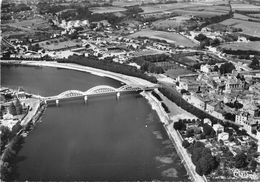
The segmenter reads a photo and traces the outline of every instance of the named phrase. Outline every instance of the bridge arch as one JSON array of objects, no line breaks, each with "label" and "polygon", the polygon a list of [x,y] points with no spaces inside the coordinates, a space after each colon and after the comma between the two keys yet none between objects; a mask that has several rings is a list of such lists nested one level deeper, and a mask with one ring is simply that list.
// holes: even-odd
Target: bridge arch
[{"label": "bridge arch", "polygon": [[134,87],[130,85],[124,85],[119,88],[117,89],[120,91],[134,91],[143,90],[139,87],[134,86],[136,87]]},{"label": "bridge arch", "polygon": [[115,88],[110,86],[104,85],[98,85],[100,86],[96,86],[90,89],[85,92],[86,95],[91,94],[96,94],[107,93],[111,93],[116,92],[119,90]]},{"label": "bridge arch", "polygon": [[60,98],[64,98],[73,97],[80,96],[84,95],[84,92],[77,90],[68,90],[66,91],[61,93],[56,97]]}]

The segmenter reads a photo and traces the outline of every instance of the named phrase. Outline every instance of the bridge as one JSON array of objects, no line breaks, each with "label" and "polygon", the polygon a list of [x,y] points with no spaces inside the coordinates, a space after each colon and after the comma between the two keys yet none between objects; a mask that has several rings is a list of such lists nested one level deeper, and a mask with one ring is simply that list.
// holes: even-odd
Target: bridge
[{"label": "bridge", "polygon": [[124,85],[118,88],[115,88],[111,86],[106,85],[102,85],[96,86],[84,92],[77,90],[68,90],[61,93],[55,96],[45,97],[43,97],[44,102],[47,104],[55,103],[58,107],[60,101],[65,100],[72,100],[79,99],[83,98],[85,103],[87,103],[88,98],[92,96],[114,95],[115,95],[118,100],[119,98],[121,93],[126,93],[144,91],[150,91],[156,88],[158,88],[158,85],[154,84],[149,86],[135,85]]}]

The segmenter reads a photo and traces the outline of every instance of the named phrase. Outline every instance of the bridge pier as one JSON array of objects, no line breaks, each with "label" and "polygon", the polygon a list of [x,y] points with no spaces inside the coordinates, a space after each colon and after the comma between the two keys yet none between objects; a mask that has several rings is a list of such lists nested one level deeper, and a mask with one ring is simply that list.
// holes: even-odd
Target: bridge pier
[{"label": "bridge pier", "polygon": [[44,104],[47,104],[47,100],[44,100]]},{"label": "bridge pier", "polygon": [[59,99],[55,100],[56,106],[59,106],[59,100],[57,100]]},{"label": "bridge pier", "polygon": [[84,102],[86,105],[88,98],[87,96],[84,96]]},{"label": "bridge pier", "polygon": [[118,101],[120,97],[120,92],[117,92],[116,97]]}]

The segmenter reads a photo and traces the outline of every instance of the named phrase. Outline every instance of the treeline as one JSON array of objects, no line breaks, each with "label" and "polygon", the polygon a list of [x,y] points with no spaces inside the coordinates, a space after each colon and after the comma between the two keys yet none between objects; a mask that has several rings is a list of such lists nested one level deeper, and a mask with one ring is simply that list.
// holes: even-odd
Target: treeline
[{"label": "treeline", "polygon": [[[191,144],[187,147],[187,151],[191,154],[191,157],[192,161],[196,167],[196,171],[200,176],[209,174],[214,170],[218,168],[219,162],[216,157],[212,156],[211,151],[210,149],[205,147],[205,145],[201,142],[198,141]],[[184,143],[183,144],[184,146]]]},{"label": "treeline", "polygon": [[161,97],[154,91],[152,91],[151,93],[155,98],[156,96],[157,100],[162,101]]},{"label": "treeline", "polygon": [[213,124],[218,123],[222,123],[222,121],[201,110],[187,102],[186,100],[181,97],[181,95],[178,95],[172,91],[168,88],[164,87],[160,87],[159,90],[160,92],[170,100],[183,109],[189,112],[197,117],[201,119],[208,118],[212,121]]},{"label": "treeline", "polygon": [[[83,20],[87,19],[91,22],[95,22],[99,21],[106,20],[111,24],[114,25],[118,23],[123,19],[125,18],[124,16],[118,17],[120,16],[117,16],[113,13],[101,13],[103,14],[95,13],[95,14],[91,11],[90,11],[88,6],[71,5],[70,7],[61,5],[51,5],[47,3],[43,2],[44,3],[38,3],[37,7],[39,10],[40,14],[50,13],[54,15],[59,15],[57,16],[61,19],[70,20]],[[139,6],[129,6],[131,7],[127,7],[126,6],[127,10],[123,12],[127,17],[134,16],[143,11]]]},{"label": "treeline", "polygon": [[222,52],[227,54],[240,55],[255,55],[260,56],[260,52],[259,51],[249,50],[238,50],[240,49],[236,50],[222,48]]},{"label": "treeline", "polygon": [[168,107],[167,107],[165,103],[161,102],[161,106],[162,106],[166,113],[170,113],[170,111]]},{"label": "treeline", "polygon": [[[142,40],[146,39],[157,42],[162,43],[167,43],[168,45],[168,42],[166,40],[153,38],[144,36],[138,36],[137,38]],[[173,47],[176,47],[172,45],[174,44],[172,44],[170,45]]]},{"label": "treeline", "polygon": [[8,146],[3,154],[1,158],[2,160],[1,168],[0,170],[1,176],[1,180],[10,180],[14,171],[16,166],[15,163],[16,163],[15,160],[17,154],[21,148],[24,141],[24,139],[22,136],[18,135],[16,135],[10,142]]},{"label": "treeline", "polygon": [[225,20],[233,17],[233,13],[230,12],[230,13],[218,16],[210,17],[212,18],[207,18],[205,19],[205,23],[204,23],[200,26],[200,30],[201,29],[211,24],[213,24],[221,22]]},{"label": "treeline", "polygon": [[162,67],[155,64],[153,63],[158,62],[165,62],[169,61],[169,56],[164,54],[160,54],[156,55],[150,55],[137,57],[133,57],[130,61],[130,62],[134,62],[141,66],[140,70],[147,72],[155,73],[159,74],[164,73],[164,71]]},{"label": "treeline", "polygon": [[85,66],[87,66],[100,69],[114,72],[136,77],[144,79],[154,83],[157,83],[157,79],[155,77],[146,75],[143,70],[139,70],[135,67],[127,65],[114,62],[113,62],[111,58],[103,59],[105,60],[100,60],[95,57],[88,57],[73,55],[74,56],[69,56],[68,59],[62,59],[57,61],[57,62],[62,63],[73,63]]}]

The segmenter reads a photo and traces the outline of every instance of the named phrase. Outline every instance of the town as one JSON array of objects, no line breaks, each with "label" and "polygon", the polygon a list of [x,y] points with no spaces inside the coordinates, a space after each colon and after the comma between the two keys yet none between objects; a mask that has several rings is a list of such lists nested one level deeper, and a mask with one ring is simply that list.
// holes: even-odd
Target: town
[{"label": "town", "polygon": [[[1,64],[5,65],[54,66],[59,65],[88,67],[99,69],[142,79],[160,85],[155,90],[151,91],[150,98],[158,103],[167,120],[164,124],[168,133],[173,139],[174,145],[180,152],[192,181],[215,181],[219,180],[234,181],[258,181],[260,177],[260,49],[260,3],[256,0],[217,0],[192,0],[188,2],[180,0],[135,0],[40,0],[3,0],[1,10]],[[41,115],[47,107],[39,94],[25,90],[18,88],[11,88],[1,87],[1,108],[0,112],[1,132],[1,175],[5,181],[10,176],[14,153],[18,152],[22,142],[19,133],[25,138],[36,124]],[[191,114],[193,117],[176,117],[172,112],[172,103]]]}]

